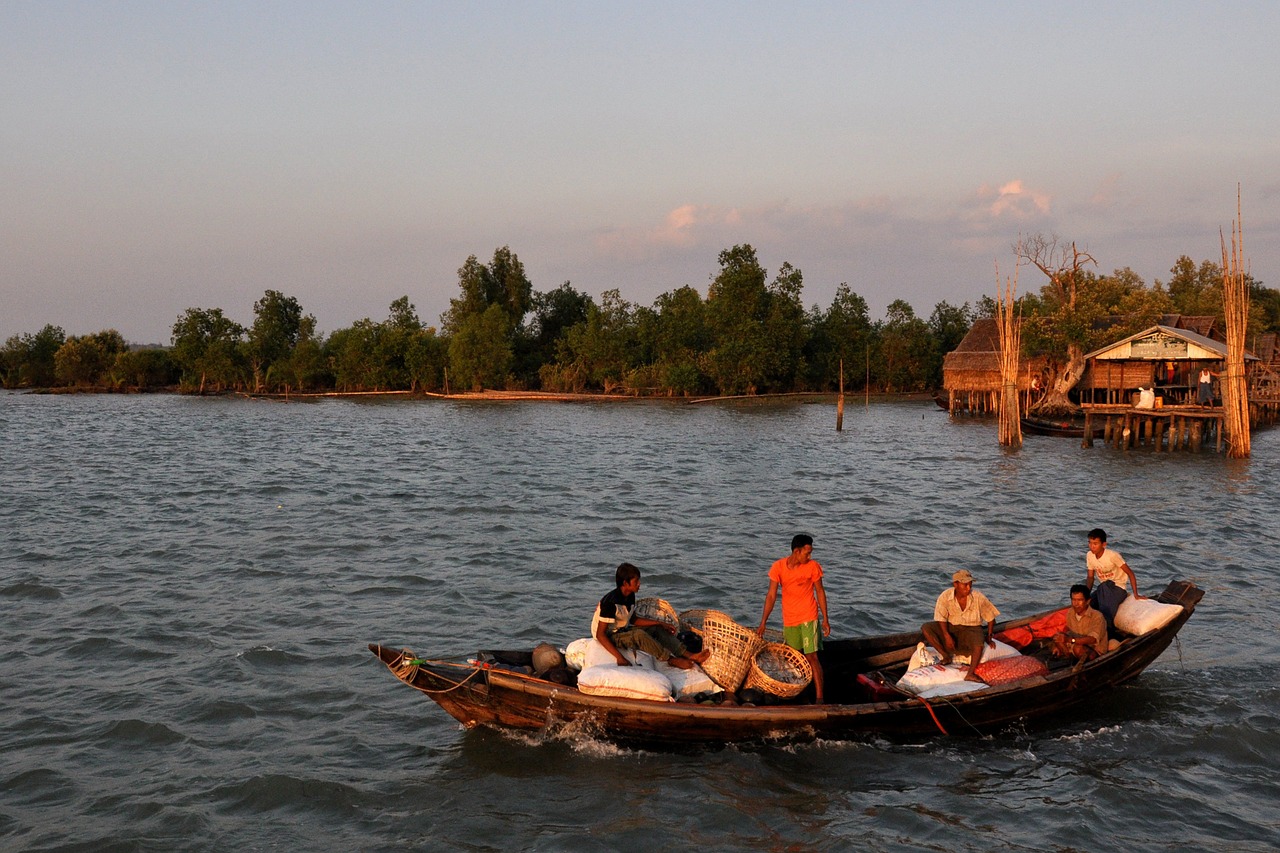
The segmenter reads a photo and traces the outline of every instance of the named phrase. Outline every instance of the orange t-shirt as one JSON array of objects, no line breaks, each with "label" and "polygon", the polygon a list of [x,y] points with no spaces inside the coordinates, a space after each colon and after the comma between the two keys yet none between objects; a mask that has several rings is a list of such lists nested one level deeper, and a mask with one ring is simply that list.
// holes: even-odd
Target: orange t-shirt
[{"label": "orange t-shirt", "polygon": [[820,564],[812,559],[794,568],[789,568],[786,557],[773,562],[769,572],[770,581],[778,583],[782,596],[782,613],[784,626],[791,627],[817,620],[819,616],[814,588],[816,583],[822,579],[823,573]]}]

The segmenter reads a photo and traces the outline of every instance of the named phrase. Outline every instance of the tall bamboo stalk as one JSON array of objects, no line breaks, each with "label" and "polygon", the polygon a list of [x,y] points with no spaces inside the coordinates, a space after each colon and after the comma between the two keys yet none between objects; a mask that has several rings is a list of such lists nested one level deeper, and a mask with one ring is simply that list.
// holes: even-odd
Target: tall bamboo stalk
[{"label": "tall bamboo stalk", "polygon": [[1223,295],[1227,343],[1226,373],[1222,388],[1224,411],[1224,426],[1229,438],[1228,456],[1232,458],[1246,458],[1250,456],[1250,435],[1249,408],[1244,367],[1244,356],[1249,308],[1248,274],[1245,268],[1243,228],[1239,187],[1238,186],[1237,219],[1233,224],[1230,254],[1221,231],[1222,255]]},{"label": "tall bamboo stalk", "polygon": [[1000,282],[997,266],[997,324],[1000,341],[1000,356],[1001,392],[999,396],[999,443],[1003,446],[1020,447],[1022,443],[1020,416],[1020,402],[1017,384],[1017,377],[1020,358],[1020,318],[1014,315],[1017,274],[1017,264],[1015,264],[1012,280],[1006,277],[1003,287]]}]

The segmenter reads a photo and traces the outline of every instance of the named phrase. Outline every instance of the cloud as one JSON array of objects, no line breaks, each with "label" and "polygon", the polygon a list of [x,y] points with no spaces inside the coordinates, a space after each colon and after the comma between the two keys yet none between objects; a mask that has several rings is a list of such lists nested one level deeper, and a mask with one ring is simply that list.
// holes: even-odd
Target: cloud
[{"label": "cloud", "polygon": [[596,252],[605,257],[632,262],[648,260],[656,255],[675,249],[691,249],[710,241],[727,227],[732,228],[743,224],[744,218],[738,209],[691,204],[683,204],[669,211],[660,223],[651,227],[614,227],[598,232],[594,240]]},{"label": "cloud", "polygon": [[1051,197],[1047,192],[1029,190],[1019,178],[1007,182],[996,189],[984,184],[978,191],[978,198],[986,214],[993,219],[1013,218],[1019,220],[1029,219],[1049,215],[1051,211]]}]

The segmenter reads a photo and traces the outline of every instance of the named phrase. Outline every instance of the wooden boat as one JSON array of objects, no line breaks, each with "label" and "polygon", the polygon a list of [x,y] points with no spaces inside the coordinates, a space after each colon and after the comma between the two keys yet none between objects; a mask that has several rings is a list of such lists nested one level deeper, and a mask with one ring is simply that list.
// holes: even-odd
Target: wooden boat
[{"label": "wooden boat", "polygon": [[[1061,418],[1055,419],[1029,416],[1021,418],[1021,427],[1024,434],[1028,434],[1060,437],[1083,438],[1084,432],[1084,424],[1083,419],[1069,418]],[[1100,428],[1095,426],[1092,430],[1096,438],[1101,432]]]},{"label": "wooden boat", "polygon": [[[656,747],[700,747],[739,743],[803,742],[818,739],[855,739],[878,735],[912,740],[942,734],[986,733],[1078,707],[1134,678],[1161,655],[1191,615],[1204,593],[1187,581],[1172,581],[1156,600],[1182,606],[1183,611],[1163,627],[1140,636],[1124,638],[1117,649],[1081,665],[1050,657],[1044,639],[1022,651],[1044,659],[1050,668],[1047,673],[953,697],[922,700],[892,687],[921,639],[919,632],[831,641],[823,651],[827,704],[738,705],[694,704],[586,695],[573,687],[502,668],[502,653],[482,653],[472,662],[420,661],[409,651],[371,643],[369,649],[401,680],[420,691],[468,728],[478,726],[531,731],[571,731],[623,744]],[[1028,626],[1055,610],[996,626],[1002,631]]]}]

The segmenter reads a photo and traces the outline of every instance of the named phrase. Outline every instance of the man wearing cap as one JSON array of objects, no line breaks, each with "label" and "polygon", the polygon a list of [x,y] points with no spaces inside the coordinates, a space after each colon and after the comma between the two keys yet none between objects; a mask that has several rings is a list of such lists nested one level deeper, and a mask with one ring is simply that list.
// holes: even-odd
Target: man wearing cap
[{"label": "man wearing cap", "polygon": [[[972,672],[981,661],[984,641],[994,647],[994,624],[999,612],[982,593],[972,589],[973,575],[967,570],[960,569],[953,574],[952,588],[943,591],[937,599],[933,621],[924,624],[921,630],[926,641],[942,655],[941,664],[949,664],[956,654],[969,655],[969,670],[965,680],[974,681],[981,680]],[[987,626],[984,633],[982,626],[984,621]]]}]

